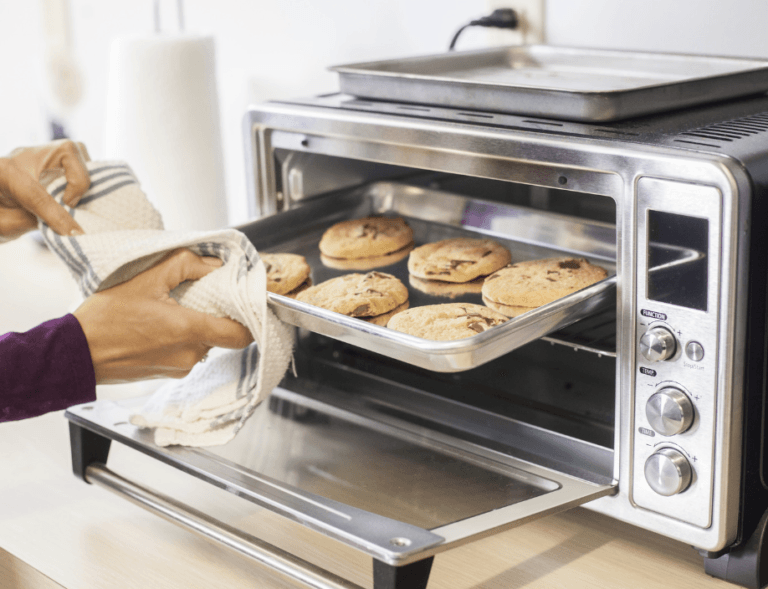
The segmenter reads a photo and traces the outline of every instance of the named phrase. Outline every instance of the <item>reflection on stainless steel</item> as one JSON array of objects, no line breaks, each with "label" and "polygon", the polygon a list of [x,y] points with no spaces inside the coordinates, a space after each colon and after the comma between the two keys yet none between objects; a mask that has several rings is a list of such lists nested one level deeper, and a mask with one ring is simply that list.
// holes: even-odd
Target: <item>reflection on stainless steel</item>
[{"label": "reflection on stainless steel", "polygon": [[609,121],[768,90],[768,63],[764,60],[614,51],[537,45],[455,52],[387,61],[344,65],[331,68],[339,73],[341,91],[359,97],[472,109],[477,117],[483,117],[477,111],[503,112],[581,121]]}]

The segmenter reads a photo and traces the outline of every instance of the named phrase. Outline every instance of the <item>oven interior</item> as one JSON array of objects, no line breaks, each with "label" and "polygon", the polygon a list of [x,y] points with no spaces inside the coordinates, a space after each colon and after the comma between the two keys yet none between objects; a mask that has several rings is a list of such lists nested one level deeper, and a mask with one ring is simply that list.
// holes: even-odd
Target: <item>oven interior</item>
[{"label": "oven interior", "polygon": [[[430,435],[443,435],[473,445],[590,479],[609,480],[613,474],[612,452],[615,438],[616,377],[616,309],[614,289],[612,303],[584,319],[476,367],[451,373],[428,370],[306,329],[300,329],[296,354],[296,376],[288,376],[283,387],[311,397],[320,382],[324,388],[324,401]],[[616,203],[611,197],[497,180],[357,161],[338,157],[276,149],[274,160],[276,209],[284,211],[325,202],[332,208],[336,199],[379,183],[394,183],[417,194],[419,190],[429,191],[431,199],[461,197],[470,202],[495,203],[572,222],[571,231],[581,233],[582,224],[603,227],[613,236],[609,255],[615,256]],[[313,412],[296,400],[273,395],[272,410],[288,418],[309,420]],[[244,230],[258,247],[279,250]],[[566,450],[571,440],[580,448],[577,460]],[[429,239],[416,232],[417,246]],[[453,301],[434,297],[434,303]],[[568,249],[560,255],[579,254]],[[500,232],[490,234],[509,238]]]}]

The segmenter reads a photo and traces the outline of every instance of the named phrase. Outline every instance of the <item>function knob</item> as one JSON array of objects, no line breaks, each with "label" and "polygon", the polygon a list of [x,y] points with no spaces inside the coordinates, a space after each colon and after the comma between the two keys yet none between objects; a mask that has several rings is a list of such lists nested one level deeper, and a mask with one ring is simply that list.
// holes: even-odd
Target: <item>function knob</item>
[{"label": "function knob", "polygon": [[657,326],[652,328],[644,333],[640,340],[640,350],[642,354],[648,361],[653,362],[668,360],[675,354],[676,348],[676,341],[672,332],[666,328]]},{"label": "function knob", "polygon": [[646,416],[649,423],[655,431],[664,436],[671,436],[682,433],[689,429],[693,422],[694,416],[694,407],[687,395],[675,388],[668,387],[660,390],[649,398],[646,405]]},{"label": "function knob", "polygon": [[682,453],[672,448],[662,448],[647,459],[644,470],[646,480],[651,488],[657,493],[664,496],[671,496],[683,492],[690,484],[692,476],[692,470],[688,461]]}]

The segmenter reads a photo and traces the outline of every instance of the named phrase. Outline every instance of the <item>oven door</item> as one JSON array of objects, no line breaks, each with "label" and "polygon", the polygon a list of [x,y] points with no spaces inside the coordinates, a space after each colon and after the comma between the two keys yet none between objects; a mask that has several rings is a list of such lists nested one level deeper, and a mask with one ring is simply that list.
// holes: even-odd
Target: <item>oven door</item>
[{"label": "oven door", "polygon": [[[614,492],[613,451],[478,409],[469,409],[449,399],[439,400],[406,386],[381,385],[380,390],[341,390],[329,385],[318,379],[287,378],[257,410],[235,439],[223,446],[210,448],[156,447],[149,432],[130,425],[129,416],[144,400],[101,401],[72,408],[65,414],[70,421],[74,469],[85,481],[104,485],[178,523],[190,519],[172,511],[186,509],[170,500],[165,505],[148,491],[106,469],[110,440],[122,444],[371,555],[377,563],[396,568],[423,560],[457,545],[568,509]],[[502,432],[530,449],[529,455],[549,456],[554,463],[573,466],[572,472],[524,460],[486,444],[450,435],[401,417],[404,412],[479,432]],[[189,526],[200,533],[200,525]]]}]

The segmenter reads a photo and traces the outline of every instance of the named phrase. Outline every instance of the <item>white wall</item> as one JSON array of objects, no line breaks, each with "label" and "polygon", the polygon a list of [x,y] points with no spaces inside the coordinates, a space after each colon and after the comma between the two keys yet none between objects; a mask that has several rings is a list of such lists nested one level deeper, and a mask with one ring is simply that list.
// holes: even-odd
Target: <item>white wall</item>
[{"label": "white wall", "polygon": [[[244,170],[240,121],[248,103],[336,90],[336,75],[325,70],[330,65],[444,51],[458,27],[487,12],[486,0],[464,0],[457,2],[438,0],[186,0],[184,13],[187,31],[213,35],[217,46],[217,69],[230,219],[234,223],[242,221],[246,215]],[[0,22],[5,24],[0,44],[5,76],[0,94],[0,154],[18,146],[43,142],[49,139],[46,123],[54,102],[46,99],[44,68],[45,45],[42,8],[45,0],[0,2]],[[154,25],[152,0],[69,0],[75,57],[84,76],[85,90],[81,103],[67,116],[67,128],[73,137],[86,143],[94,160],[103,157],[105,102],[110,43],[118,35],[152,32]],[[478,46],[486,39],[482,30],[470,29],[461,37],[459,48]],[[175,29],[175,1],[161,2],[163,28]]]},{"label": "white wall", "polygon": [[691,53],[751,57],[768,57],[768,1],[764,0],[546,0],[546,35],[549,44]]}]

